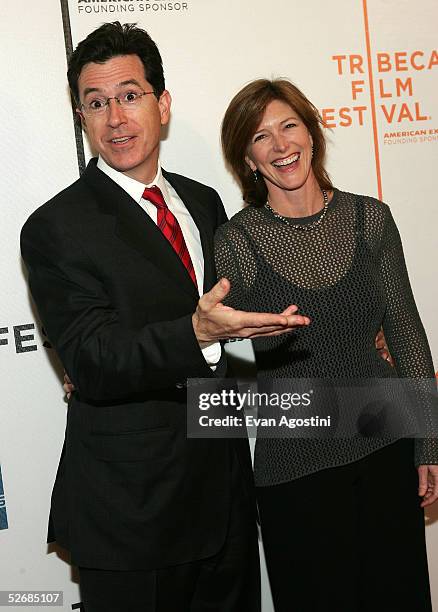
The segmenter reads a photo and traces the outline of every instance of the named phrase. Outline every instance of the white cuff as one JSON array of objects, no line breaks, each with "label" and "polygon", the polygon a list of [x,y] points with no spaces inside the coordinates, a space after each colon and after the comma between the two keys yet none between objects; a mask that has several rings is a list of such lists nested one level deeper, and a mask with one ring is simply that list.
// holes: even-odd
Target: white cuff
[{"label": "white cuff", "polygon": [[220,342],[214,342],[214,343],[202,349],[202,353],[205,360],[214,372],[216,369],[216,365],[219,361],[221,357],[222,349]]}]

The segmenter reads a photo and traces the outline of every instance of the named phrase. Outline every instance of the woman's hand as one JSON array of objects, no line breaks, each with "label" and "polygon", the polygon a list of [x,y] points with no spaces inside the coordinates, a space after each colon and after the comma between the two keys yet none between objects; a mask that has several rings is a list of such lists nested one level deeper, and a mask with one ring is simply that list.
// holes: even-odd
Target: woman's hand
[{"label": "woman's hand", "polygon": [[68,401],[70,398],[72,393],[75,389],[75,388],[66,372],[64,372],[64,379],[63,388],[65,392]]},{"label": "woman's hand", "polygon": [[424,497],[420,507],[425,507],[434,503],[438,498],[438,465],[421,465],[418,467],[419,483],[418,493],[420,497]]}]

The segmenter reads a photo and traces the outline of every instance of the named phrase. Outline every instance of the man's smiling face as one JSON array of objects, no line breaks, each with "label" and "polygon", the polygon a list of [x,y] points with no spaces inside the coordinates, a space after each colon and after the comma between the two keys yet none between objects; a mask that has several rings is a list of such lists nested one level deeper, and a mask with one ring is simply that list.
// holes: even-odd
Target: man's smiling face
[{"label": "man's smiling face", "polygon": [[104,111],[98,114],[89,114],[82,105],[88,105],[94,101],[115,97],[121,98],[132,92],[138,94],[154,90],[146,78],[143,65],[137,54],[114,57],[103,63],[91,62],[85,65],[80,74],[78,84],[81,107],[77,109],[93,150],[100,155],[109,166],[143,183],[152,181],[157,171],[161,127],[169,122],[171,100],[169,92],[164,91],[158,100],[154,94],[141,96],[139,105],[128,109],[121,107],[117,100],[110,100]]}]

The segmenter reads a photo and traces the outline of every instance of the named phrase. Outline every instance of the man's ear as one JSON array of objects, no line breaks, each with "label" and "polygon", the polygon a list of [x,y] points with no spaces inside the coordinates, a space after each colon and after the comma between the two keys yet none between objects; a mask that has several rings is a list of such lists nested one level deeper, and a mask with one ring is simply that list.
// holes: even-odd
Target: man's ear
[{"label": "man's ear", "polygon": [[170,116],[170,111],[172,99],[170,93],[165,89],[158,100],[158,104],[160,113],[161,121],[161,125],[165,125],[169,122]]},{"label": "man's ear", "polygon": [[85,133],[87,130],[86,121],[83,112],[78,108],[76,108],[75,111],[76,115],[79,119],[81,124],[81,126]]},{"label": "man's ear", "polygon": [[257,166],[254,163],[249,157],[247,154],[245,157],[245,161],[250,168],[252,172],[255,172],[257,170]]}]

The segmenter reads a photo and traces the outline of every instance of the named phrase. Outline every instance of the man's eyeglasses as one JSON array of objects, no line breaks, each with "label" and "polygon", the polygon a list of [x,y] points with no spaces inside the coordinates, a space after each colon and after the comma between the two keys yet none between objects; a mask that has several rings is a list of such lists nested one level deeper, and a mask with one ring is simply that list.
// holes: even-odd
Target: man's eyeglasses
[{"label": "man's eyeglasses", "polygon": [[125,110],[133,110],[141,105],[143,96],[156,93],[154,91],[144,92],[130,91],[119,96],[94,98],[89,102],[80,104],[81,110],[86,114],[91,116],[103,114],[109,106],[110,100],[114,100]]}]

